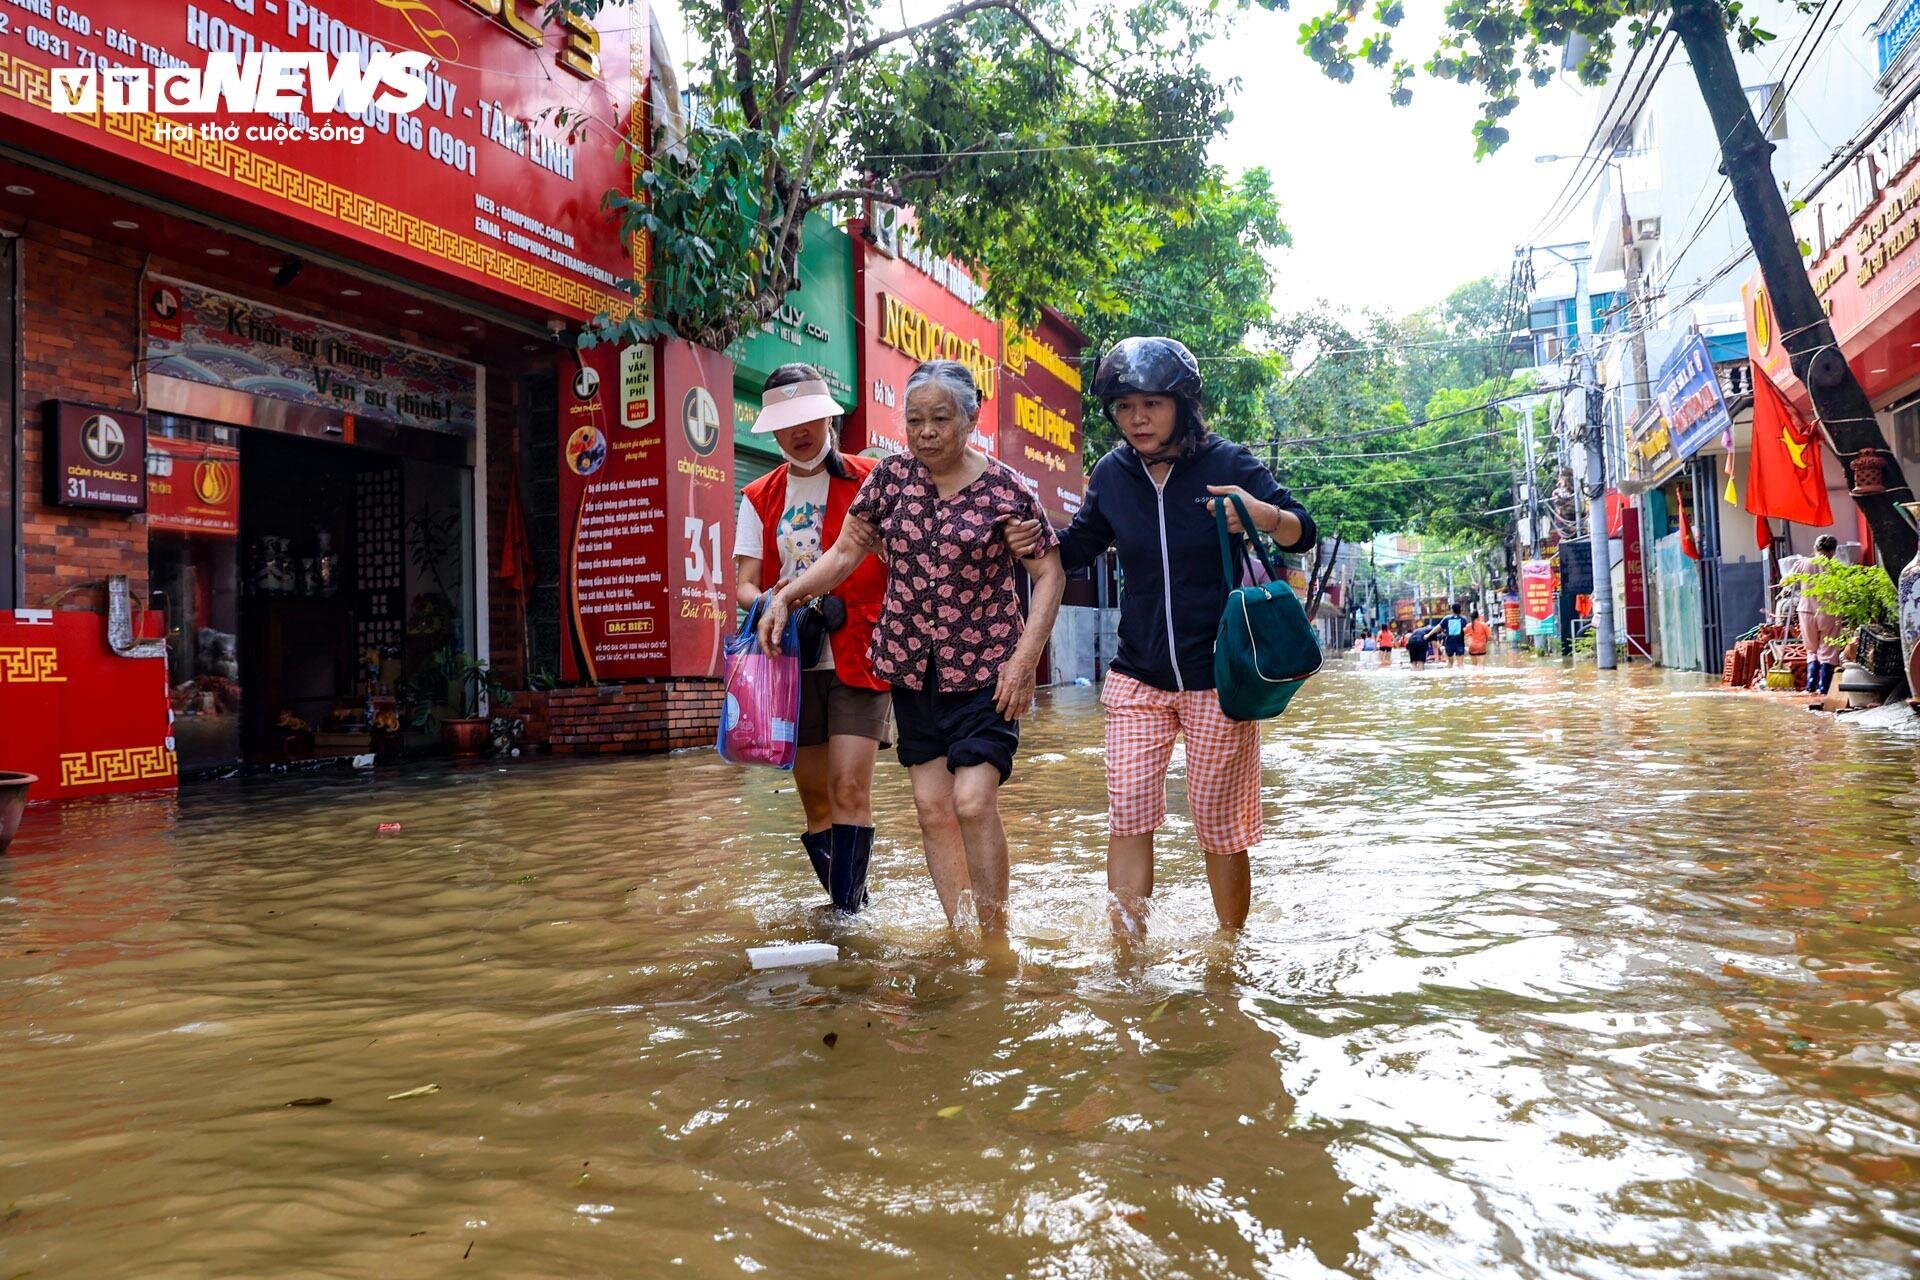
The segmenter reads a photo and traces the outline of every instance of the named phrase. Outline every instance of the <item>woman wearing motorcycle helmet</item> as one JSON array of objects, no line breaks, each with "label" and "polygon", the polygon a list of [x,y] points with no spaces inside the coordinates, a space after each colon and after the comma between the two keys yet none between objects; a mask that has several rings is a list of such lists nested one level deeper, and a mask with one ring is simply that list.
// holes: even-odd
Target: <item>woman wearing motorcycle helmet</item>
[{"label": "woman wearing motorcycle helmet", "polygon": [[[1165,780],[1176,739],[1185,738],[1187,792],[1218,918],[1223,928],[1242,928],[1251,903],[1249,848],[1261,834],[1259,724],[1226,719],[1213,680],[1214,640],[1230,589],[1220,558],[1214,508],[1224,504],[1237,566],[1244,563],[1241,522],[1228,497],[1239,496],[1254,524],[1287,552],[1310,548],[1318,536],[1313,520],[1246,447],[1210,433],[1202,415],[1199,363],[1182,343],[1159,336],[1121,341],[1100,361],[1092,388],[1123,440],[1094,466],[1081,509],[1061,539],[1066,569],[1086,567],[1115,546],[1124,578],[1117,654],[1103,685],[1109,817],[1108,881],[1116,930],[1132,935],[1143,931],[1154,881],[1154,835],[1166,814]],[[1021,540],[1038,531],[1025,524],[1011,532]]]}]

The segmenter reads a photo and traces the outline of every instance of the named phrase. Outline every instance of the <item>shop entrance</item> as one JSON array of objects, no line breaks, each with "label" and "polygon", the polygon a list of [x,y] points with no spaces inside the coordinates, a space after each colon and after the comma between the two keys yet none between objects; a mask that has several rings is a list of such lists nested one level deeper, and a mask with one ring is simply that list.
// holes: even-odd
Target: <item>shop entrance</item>
[{"label": "shop entrance", "polygon": [[340,757],[397,755],[409,740],[410,695],[448,651],[471,652],[474,638],[469,469],[269,430],[241,429],[189,419],[160,417],[154,445],[150,548],[153,606],[164,614],[178,753],[183,777],[245,766],[288,765]]}]

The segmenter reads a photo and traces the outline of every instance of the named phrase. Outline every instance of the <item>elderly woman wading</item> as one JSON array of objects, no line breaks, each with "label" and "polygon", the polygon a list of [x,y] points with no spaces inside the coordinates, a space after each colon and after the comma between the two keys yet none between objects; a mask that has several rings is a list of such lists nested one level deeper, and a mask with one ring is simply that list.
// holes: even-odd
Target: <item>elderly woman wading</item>
[{"label": "elderly woman wading", "polygon": [[[970,371],[954,361],[921,363],[906,383],[905,429],[912,456],[887,457],[874,470],[851,507],[834,544],[813,567],[773,595],[759,627],[762,647],[774,653],[790,609],[836,587],[875,551],[887,560],[886,590],[870,653],[873,673],[891,683],[900,760],[910,771],[928,866],[950,924],[969,889],[983,934],[1005,935],[1009,863],[997,792],[1011,774],[1020,718],[1032,701],[1038,663],[1057,615],[1065,580],[1055,539],[1031,493],[1010,470],[968,446],[979,411],[979,394]],[[1030,619],[1023,623],[1004,525],[1039,520],[1024,562],[1033,582]]]}]

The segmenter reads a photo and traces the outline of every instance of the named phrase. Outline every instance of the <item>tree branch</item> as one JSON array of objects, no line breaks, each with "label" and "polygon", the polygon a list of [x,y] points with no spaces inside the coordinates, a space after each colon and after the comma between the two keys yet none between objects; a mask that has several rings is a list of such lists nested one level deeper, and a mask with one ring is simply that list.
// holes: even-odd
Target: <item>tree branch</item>
[{"label": "tree branch", "polygon": [[803,94],[825,76],[868,57],[886,46],[944,26],[976,13],[992,10],[999,10],[1010,14],[1023,24],[1048,53],[1081,69],[1118,92],[1118,87],[1103,74],[1059,47],[1022,7],[1018,0],[967,0],[926,21],[875,36],[849,49],[828,63],[809,72],[793,83],[781,100],[781,105]]},{"label": "tree branch", "polygon": [[721,0],[721,10],[731,43],[736,93],[739,97],[744,118],[750,129],[759,130],[764,126],[754,85],[751,46],[739,0]]},{"label": "tree branch", "polygon": [[952,153],[944,164],[934,169],[918,170],[892,176],[884,186],[843,188],[807,196],[801,203],[805,210],[847,199],[864,199],[892,205],[905,205],[910,201],[901,189],[909,183],[935,181],[947,175],[966,157],[987,148],[987,141],[981,141]]},{"label": "tree branch", "polygon": [[785,89],[790,76],[791,64],[799,30],[802,8],[806,0],[789,0],[783,36],[775,60],[775,80],[771,96],[777,105],[786,102]]}]

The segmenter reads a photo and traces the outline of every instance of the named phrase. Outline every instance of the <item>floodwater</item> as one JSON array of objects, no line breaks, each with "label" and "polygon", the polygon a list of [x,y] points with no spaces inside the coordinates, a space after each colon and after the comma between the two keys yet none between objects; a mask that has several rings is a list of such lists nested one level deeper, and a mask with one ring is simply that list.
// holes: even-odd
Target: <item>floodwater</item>
[{"label": "floodwater", "polygon": [[[1339,660],[1265,733],[1268,835],[1257,851],[1254,917],[1238,942],[1215,936],[1201,866],[1184,821],[1163,835],[1159,905],[1147,945],[1118,954],[1101,904],[1104,829],[1099,714],[1091,689],[1045,696],[1005,803],[1014,847],[1014,970],[947,930],[922,867],[903,773],[882,758],[873,909],[835,919],[792,838],[798,808],[781,775],[725,767],[709,753],[583,764],[545,761],[216,787],[187,798],[33,810],[0,878],[0,1277],[973,1276],[1909,1277],[1920,1264],[1920,738],[1841,725],[1784,701],[1717,694],[1703,677],[1522,665],[1421,673],[1375,666]],[[752,974],[744,947],[800,939],[837,941],[848,958],[822,971]]]}]

